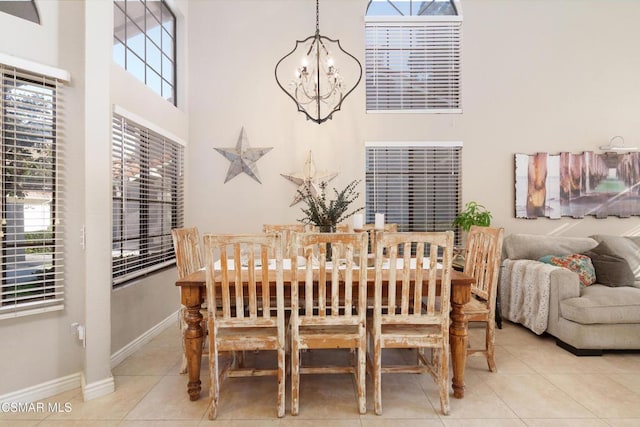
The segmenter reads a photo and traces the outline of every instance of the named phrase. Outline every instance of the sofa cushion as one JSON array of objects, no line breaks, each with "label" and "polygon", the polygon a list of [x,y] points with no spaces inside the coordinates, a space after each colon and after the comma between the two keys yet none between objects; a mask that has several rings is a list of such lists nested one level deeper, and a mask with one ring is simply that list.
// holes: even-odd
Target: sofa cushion
[{"label": "sofa cushion", "polygon": [[511,259],[527,259],[536,260],[545,255],[554,255],[559,256],[584,252],[597,246],[598,242],[593,239],[584,237],[573,237],[542,235],[526,234],[511,234],[504,237],[503,250],[503,257]]},{"label": "sofa cushion", "polygon": [[640,283],[640,239],[636,236],[631,237],[608,235],[593,235],[592,238],[599,242],[606,242],[612,253],[625,259],[634,275],[635,281]]},{"label": "sofa cushion", "polygon": [[553,265],[566,268],[578,274],[581,285],[588,286],[594,283],[596,279],[596,275],[595,270],[590,258],[588,256],[580,254],[571,254],[563,256],[557,256],[549,255],[541,257],[538,261]]},{"label": "sofa cushion", "polygon": [[601,242],[597,247],[582,253],[590,258],[594,267],[596,276],[596,282],[600,284],[613,287],[618,286],[634,286],[635,277],[627,261],[622,257],[615,254],[606,242]]},{"label": "sofa cushion", "polygon": [[582,324],[607,324],[630,323],[640,323],[640,289],[632,287],[617,287],[613,288],[597,284],[588,287],[582,288],[580,297],[566,299],[560,302],[560,313],[563,318]]}]

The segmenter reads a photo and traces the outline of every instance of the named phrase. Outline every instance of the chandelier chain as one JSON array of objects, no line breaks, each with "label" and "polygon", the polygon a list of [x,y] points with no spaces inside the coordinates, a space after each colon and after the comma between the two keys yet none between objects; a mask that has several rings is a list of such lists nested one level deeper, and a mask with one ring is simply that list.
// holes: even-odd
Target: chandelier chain
[{"label": "chandelier chain", "polygon": [[319,33],[319,0],[316,0],[316,33]]}]

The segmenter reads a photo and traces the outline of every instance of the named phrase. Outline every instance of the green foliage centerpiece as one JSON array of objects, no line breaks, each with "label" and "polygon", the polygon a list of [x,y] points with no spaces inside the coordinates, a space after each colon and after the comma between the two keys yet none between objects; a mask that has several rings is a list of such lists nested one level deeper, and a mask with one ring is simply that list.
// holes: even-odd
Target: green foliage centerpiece
[{"label": "green foliage centerpiece", "polygon": [[463,211],[459,213],[452,222],[452,226],[458,226],[465,231],[468,231],[472,225],[483,226],[490,226],[492,217],[492,214],[483,206],[474,201],[471,201],[466,204]]},{"label": "green foliage centerpiece", "polygon": [[335,231],[336,225],[350,217],[365,208],[361,207],[348,213],[349,206],[359,197],[359,193],[355,189],[360,181],[356,179],[350,183],[341,191],[333,189],[336,198],[328,201],[326,192],[327,184],[326,180],[320,183],[320,194],[314,194],[313,188],[309,185],[306,185],[304,191],[298,190],[299,195],[306,205],[302,210],[304,217],[298,221],[308,224],[312,224],[318,227],[320,231]]},{"label": "green foliage centerpiece", "polygon": [[[486,207],[474,201],[470,201],[465,205],[463,210],[457,214],[452,223],[452,227],[460,227],[463,231],[462,237],[464,241],[463,245],[466,244],[466,238],[471,226],[482,226],[486,227],[490,226],[492,218],[492,214],[488,211]],[[457,268],[464,268],[464,247],[465,246],[454,248],[454,254],[453,265]]]}]

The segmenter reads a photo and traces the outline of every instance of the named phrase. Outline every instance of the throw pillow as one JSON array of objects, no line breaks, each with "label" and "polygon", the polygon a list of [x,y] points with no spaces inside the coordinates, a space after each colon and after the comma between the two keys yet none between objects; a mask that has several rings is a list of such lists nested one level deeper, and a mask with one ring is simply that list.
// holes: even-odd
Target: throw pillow
[{"label": "throw pillow", "polygon": [[600,242],[605,242],[611,250],[611,254],[624,258],[627,262],[635,277],[635,281],[640,281],[640,247],[637,243],[637,236],[628,237],[626,236],[602,235],[595,235],[591,237]]},{"label": "throw pillow", "polygon": [[570,254],[563,256],[558,256],[548,255],[540,258],[539,261],[566,268],[578,274],[580,282],[583,286],[588,286],[594,283],[596,278],[594,267],[589,257],[581,254]]},{"label": "throw pillow", "polygon": [[623,258],[614,254],[609,246],[606,242],[602,242],[597,247],[582,253],[590,258],[595,269],[596,278],[596,282],[600,284],[612,287],[625,286],[634,286],[635,277],[627,261]]}]

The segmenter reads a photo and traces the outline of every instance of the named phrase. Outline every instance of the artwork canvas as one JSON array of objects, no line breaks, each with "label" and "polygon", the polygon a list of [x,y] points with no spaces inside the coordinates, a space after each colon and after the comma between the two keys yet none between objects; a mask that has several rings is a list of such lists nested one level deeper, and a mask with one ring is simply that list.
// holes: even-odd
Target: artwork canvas
[{"label": "artwork canvas", "polygon": [[517,218],[534,218],[541,217],[558,218],[565,216],[580,218],[590,215],[602,218],[609,216],[627,217],[640,215],[640,152],[620,153],[603,153],[585,152],[577,154],[562,152],[558,154],[540,153],[515,155],[515,209]]}]

